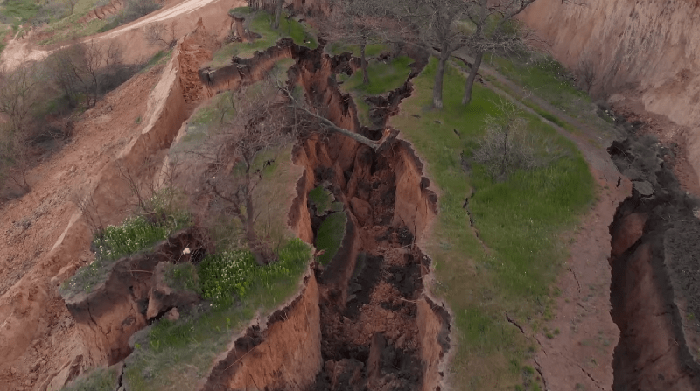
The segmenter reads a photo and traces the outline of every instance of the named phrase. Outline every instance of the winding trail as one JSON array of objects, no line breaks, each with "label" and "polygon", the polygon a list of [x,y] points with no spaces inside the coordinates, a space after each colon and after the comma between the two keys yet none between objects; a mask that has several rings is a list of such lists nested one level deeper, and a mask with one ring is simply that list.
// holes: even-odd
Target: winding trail
[{"label": "winding trail", "polygon": [[[555,298],[555,318],[549,322],[548,327],[560,333],[554,338],[547,338],[542,331],[534,332],[527,327],[511,322],[527,336],[535,339],[540,347],[535,356],[534,363],[544,382],[546,391],[567,390],[582,385],[584,390],[612,390],[613,378],[613,352],[619,338],[619,329],[611,318],[610,288],[612,269],[608,260],[611,253],[611,239],[609,228],[619,204],[631,195],[632,187],[631,182],[619,172],[604,146],[611,144],[616,135],[611,132],[606,134],[576,119],[542,99],[525,90],[492,68],[482,65],[479,72],[491,76],[509,92],[484,79],[484,84],[498,94],[510,100],[521,109],[538,117],[551,126],[561,135],[574,142],[583,155],[597,184],[597,200],[588,213],[584,216],[572,237],[573,241],[569,248],[569,257],[556,283],[562,294]],[[528,100],[576,128],[578,132],[573,133],[546,119],[524,104],[522,100]],[[453,56],[471,64],[471,58],[462,53]]]}]

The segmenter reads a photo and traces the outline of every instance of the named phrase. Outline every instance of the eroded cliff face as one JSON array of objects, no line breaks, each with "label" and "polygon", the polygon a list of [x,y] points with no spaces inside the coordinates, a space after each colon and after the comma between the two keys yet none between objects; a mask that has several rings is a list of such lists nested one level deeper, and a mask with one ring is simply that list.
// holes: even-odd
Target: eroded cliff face
[{"label": "eroded cliff face", "polygon": [[560,0],[538,0],[523,13],[521,19],[552,45],[551,49],[554,57],[575,72],[584,58],[592,65],[596,76],[592,92],[594,96],[604,98],[617,94],[613,100],[627,107],[640,107],[651,113],[665,116],[679,126],[663,129],[666,133],[683,132],[687,143],[688,158],[696,173],[700,172],[700,107],[700,31],[700,2],[695,0],[650,1],[628,0],[578,0],[565,3]]}]

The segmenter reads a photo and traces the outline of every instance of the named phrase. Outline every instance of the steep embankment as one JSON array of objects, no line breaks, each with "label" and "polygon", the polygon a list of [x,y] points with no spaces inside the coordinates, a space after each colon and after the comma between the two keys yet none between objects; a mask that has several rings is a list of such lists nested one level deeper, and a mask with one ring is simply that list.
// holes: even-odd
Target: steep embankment
[{"label": "steep embankment", "polygon": [[[90,260],[91,225],[115,224],[125,218],[132,195],[130,185],[124,176],[130,176],[134,183],[148,188],[161,165],[163,154],[193,107],[192,103],[204,96],[206,90],[199,84],[196,69],[212,57],[207,45],[208,36],[201,25],[198,31],[180,44],[161,74],[157,83],[148,83],[137,96],[134,83],[129,83],[106,98],[104,103],[86,114],[89,123],[76,125],[75,143],[81,147],[66,149],[65,155],[38,167],[30,175],[37,180],[35,188],[21,199],[3,206],[5,216],[17,216],[34,209],[19,225],[2,222],[8,229],[3,237],[8,247],[9,259],[4,260],[3,277],[12,276],[12,280],[1,286],[0,313],[2,332],[0,336],[0,388],[13,390],[32,389],[57,390],[87,367],[107,364],[112,358],[90,326],[81,324],[68,314],[64,302],[57,295],[57,285]],[[134,95],[149,102],[134,107]],[[37,244],[54,243],[52,247],[36,248]],[[21,273],[12,275],[19,263],[22,267]],[[19,232],[13,226],[22,228]]]},{"label": "steep embankment", "polygon": [[581,67],[591,69],[596,75],[591,93],[604,98],[610,97],[616,107],[637,113],[645,123],[650,121],[644,111],[668,117],[673,124],[655,119],[662,128],[656,130],[663,139],[687,145],[687,158],[695,171],[693,181],[697,181],[696,175],[700,170],[700,129],[697,125],[700,119],[700,56],[700,6],[697,1],[678,0],[661,2],[643,2],[632,0],[592,0],[563,2],[559,0],[537,0],[522,16],[522,20],[552,44],[551,50],[554,56],[571,70],[577,71]]}]

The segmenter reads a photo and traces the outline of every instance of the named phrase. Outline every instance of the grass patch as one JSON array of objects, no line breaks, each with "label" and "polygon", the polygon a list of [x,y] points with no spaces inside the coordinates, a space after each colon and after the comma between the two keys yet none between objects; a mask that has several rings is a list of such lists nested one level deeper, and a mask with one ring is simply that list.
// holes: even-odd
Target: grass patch
[{"label": "grass patch", "polygon": [[350,76],[343,74],[339,74],[339,78],[343,83],[339,86],[343,92],[351,94],[356,105],[361,125],[370,126],[371,122],[369,112],[369,106],[364,99],[367,95],[376,95],[386,93],[400,87],[408,77],[410,73],[410,66],[413,60],[405,56],[394,58],[388,63],[380,61],[372,60],[368,62],[368,74],[370,83],[366,85],[363,84],[363,75],[361,69],[357,71]]},{"label": "grass patch", "polygon": [[189,262],[183,262],[185,263],[171,264],[166,264],[165,275],[168,286],[177,291],[191,291],[201,295],[202,292],[199,281],[199,276],[195,266]]},{"label": "grass patch", "polygon": [[116,369],[112,367],[113,368],[95,368],[86,374],[82,375],[77,379],[61,389],[61,391],[112,391],[117,388],[117,373]]},{"label": "grass patch", "polygon": [[406,55],[392,59],[389,63],[373,60],[368,63],[368,75],[370,82],[368,85],[363,84],[363,74],[359,69],[342,84],[342,88],[347,91],[355,91],[362,94],[375,95],[386,93],[399,87],[404,83],[410,73],[410,64],[414,61]]},{"label": "grass patch", "polygon": [[344,237],[347,220],[347,215],[343,212],[337,212],[335,213],[331,213],[321,224],[318,231],[315,245],[318,250],[325,250],[325,253],[319,256],[318,260],[321,264],[325,265],[329,263],[337,253],[342,243]]},{"label": "grass patch", "polygon": [[[534,53],[529,55],[527,59],[523,57],[506,58],[489,55],[484,60],[513,82],[579,121],[606,135],[615,134],[613,124],[598,116],[593,103],[587,93],[577,88],[574,84],[567,70],[555,60],[546,55]],[[577,128],[566,122],[560,120],[557,124],[571,132],[577,132]],[[527,105],[544,117],[545,111],[527,100],[522,102]]]},{"label": "grass patch", "polygon": [[282,17],[280,21],[280,26],[278,30],[273,29],[271,23],[275,16],[266,11],[251,12],[246,6],[229,11],[231,13],[243,16],[250,20],[249,29],[253,32],[260,34],[262,37],[251,42],[242,43],[236,42],[227,44],[213,54],[213,59],[210,65],[214,67],[218,67],[229,65],[234,56],[241,58],[252,58],[256,51],[261,51],[273,46],[279,39],[288,37],[293,39],[294,43],[315,49],[318,45],[315,36],[311,29],[295,20],[290,18]]},{"label": "grass patch", "polygon": [[60,288],[61,295],[65,298],[84,292],[89,292],[104,280],[113,266],[115,261],[125,256],[134,254],[148,250],[157,243],[168,238],[173,233],[189,224],[189,215],[183,212],[170,209],[165,204],[165,192],[154,196],[149,202],[153,207],[153,212],[148,214],[142,214],[127,218],[120,226],[109,226],[97,232],[93,240],[92,247],[95,253],[95,260],[89,265],[78,270],[74,276],[64,282]]},{"label": "grass patch", "polygon": [[308,198],[312,205],[316,206],[316,211],[317,215],[322,216],[331,209],[334,198],[330,192],[322,186],[318,186],[311,190],[308,195]]},{"label": "grass patch", "polygon": [[[488,115],[498,115],[497,101],[501,98],[490,90],[475,84],[473,102],[466,108],[460,104],[465,77],[450,65],[446,72],[443,110],[430,109],[437,60],[431,59],[430,65],[414,81],[415,93],[403,102],[401,113],[391,119],[392,125],[401,130],[427,164],[430,175],[440,189],[439,214],[427,248],[434,262],[437,278],[436,293],[445,297],[455,314],[458,351],[452,365],[453,385],[459,389],[489,388],[498,383],[500,389],[512,390],[519,380],[518,363],[528,358],[532,344],[503,318],[504,312],[524,323],[543,317],[551,301],[549,290],[566,252],[559,240],[561,233],[577,222],[577,216],[586,210],[593,198],[593,181],[586,164],[574,145],[536,117],[524,115],[528,122],[528,131],[542,137],[550,138],[569,155],[548,166],[529,171],[517,171],[504,182],[493,182],[483,168],[476,164],[469,174],[461,168],[460,153],[471,151],[483,133],[484,118]],[[474,190],[474,194],[469,202],[472,218],[483,242],[490,250],[486,252],[469,228],[468,214],[463,207],[464,198]]]},{"label": "grass patch", "polygon": [[225,351],[233,335],[241,331],[258,310],[261,317],[267,316],[271,311],[297,290],[300,278],[307,266],[311,254],[309,246],[298,239],[293,239],[278,251],[279,262],[265,266],[255,266],[247,277],[249,282],[243,298],[238,298],[232,306],[202,307],[177,321],[173,322],[162,319],[157,323],[137,341],[134,352],[128,357],[124,380],[132,391],[184,390],[196,389],[198,383],[207,373],[215,357]]},{"label": "grass patch", "polygon": [[144,66],[141,72],[144,73],[153,67],[157,65],[166,64],[169,60],[171,58],[172,50],[165,51],[159,51],[152,56]]}]

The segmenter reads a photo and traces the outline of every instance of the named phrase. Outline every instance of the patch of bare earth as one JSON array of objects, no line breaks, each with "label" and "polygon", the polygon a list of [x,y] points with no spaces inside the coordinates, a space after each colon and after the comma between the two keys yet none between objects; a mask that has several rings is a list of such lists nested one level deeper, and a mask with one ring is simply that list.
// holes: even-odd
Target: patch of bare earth
[{"label": "patch of bare earth", "polygon": [[[77,268],[90,262],[92,258],[89,248],[91,237],[85,221],[75,219],[78,209],[75,200],[85,197],[92,184],[97,183],[102,168],[116,157],[130,140],[139,135],[145,124],[136,122],[138,117],[145,117],[146,102],[160,75],[162,67],[138,75],[107,96],[94,108],[89,110],[76,122],[73,139],[59,152],[42,162],[28,174],[32,190],[23,197],[5,203],[2,207],[3,218],[0,224],[0,239],[4,248],[0,268],[0,388],[9,390],[46,389],[55,375],[63,371],[68,376],[91,364],[80,357],[85,344],[57,291],[58,282],[71,275]],[[68,250],[72,261],[68,264],[56,263],[51,250],[71,224],[80,225],[74,247]],[[103,224],[114,224],[122,219],[127,208],[120,208],[99,216]],[[115,201],[126,204],[126,195],[113,194]]]}]

